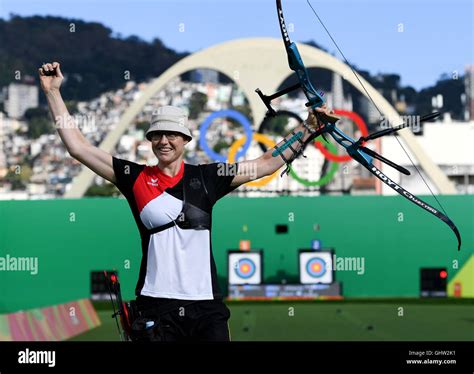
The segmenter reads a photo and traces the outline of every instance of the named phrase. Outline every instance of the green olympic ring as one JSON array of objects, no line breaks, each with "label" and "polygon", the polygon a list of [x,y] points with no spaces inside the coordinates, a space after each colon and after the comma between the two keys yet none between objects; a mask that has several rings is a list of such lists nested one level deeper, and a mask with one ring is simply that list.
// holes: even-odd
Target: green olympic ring
[{"label": "green olympic ring", "polygon": [[[294,168],[290,165],[289,171],[291,176],[297,181],[305,186],[321,186],[325,185],[330,182],[333,178],[339,167],[339,163],[335,162],[332,162],[330,169],[327,174],[323,176],[320,180],[316,181],[312,181],[299,177],[293,169]],[[331,153],[337,155],[337,147],[333,144],[327,141],[321,137],[318,141],[325,143]]]}]

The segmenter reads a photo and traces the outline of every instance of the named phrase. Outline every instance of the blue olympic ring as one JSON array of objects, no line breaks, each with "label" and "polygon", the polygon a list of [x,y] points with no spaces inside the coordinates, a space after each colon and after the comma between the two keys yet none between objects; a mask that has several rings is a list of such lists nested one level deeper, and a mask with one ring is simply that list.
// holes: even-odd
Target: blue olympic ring
[{"label": "blue olympic ring", "polygon": [[[244,279],[246,279],[250,278],[255,274],[256,270],[256,266],[255,264],[251,259],[247,258],[243,258],[239,260],[238,265],[235,269],[236,274],[240,277]],[[247,273],[243,273],[242,267],[246,264],[249,268]]]},{"label": "blue olympic ring", "polygon": [[[314,278],[318,278],[322,276],[326,273],[326,264],[324,260],[320,258],[313,258],[307,262],[306,266],[306,270],[309,275]],[[320,265],[320,270],[318,271],[313,270],[313,268],[311,268],[315,265]]]},{"label": "blue olympic ring", "polygon": [[249,121],[244,115],[237,111],[233,110],[222,110],[215,112],[211,113],[202,123],[200,129],[200,134],[199,143],[200,147],[204,150],[209,157],[215,161],[222,162],[227,162],[227,157],[217,153],[208,146],[205,136],[209,127],[216,118],[223,117],[231,118],[235,120],[242,125],[245,131],[246,137],[246,141],[242,149],[238,153],[237,151],[236,160],[243,156],[247,151],[252,141],[253,135],[253,131],[251,125]]}]

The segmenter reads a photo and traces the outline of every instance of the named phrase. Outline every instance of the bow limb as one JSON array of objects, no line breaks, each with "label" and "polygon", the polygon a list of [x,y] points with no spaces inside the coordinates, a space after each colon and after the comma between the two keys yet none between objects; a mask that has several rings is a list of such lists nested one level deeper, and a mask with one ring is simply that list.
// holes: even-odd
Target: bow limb
[{"label": "bow limb", "polygon": [[375,156],[396,169],[406,174],[409,173],[406,169],[378,155],[373,151],[362,146],[344,133],[333,124],[329,126],[328,132],[334,139],[338,143],[343,146],[351,157],[371,172],[376,177],[388,186],[411,202],[437,217],[448,225],[455,235],[458,241],[458,252],[460,249],[462,240],[459,232],[453,221],[445,214],[408,191],[385,175],[384,173],[373,164],[373,157]]},{"label": "bow limb", "polygon": [[458,252],[460,249],[462,240],[459,232],[456,226],[452,220],[446,215],[444,213],[433,207],[415,195],[411,193],[389,178],[380,170],[372,164],[367,165],[363,163],[360,163],[365,167],[376,177],[388,186],[411,202],[428,212],[435,216],[447,224],[451,229],[454,233],[457,239],[458,243]]}]

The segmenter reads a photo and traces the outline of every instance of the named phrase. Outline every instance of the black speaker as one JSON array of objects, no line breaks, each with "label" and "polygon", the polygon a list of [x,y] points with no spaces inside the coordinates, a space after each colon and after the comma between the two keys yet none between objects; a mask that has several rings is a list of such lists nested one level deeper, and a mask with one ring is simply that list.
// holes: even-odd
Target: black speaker
[{"label": "black speaker", "polygon": [[420,268],[420,297],[447,297],[447,276],[448,276],[446,268]]}]

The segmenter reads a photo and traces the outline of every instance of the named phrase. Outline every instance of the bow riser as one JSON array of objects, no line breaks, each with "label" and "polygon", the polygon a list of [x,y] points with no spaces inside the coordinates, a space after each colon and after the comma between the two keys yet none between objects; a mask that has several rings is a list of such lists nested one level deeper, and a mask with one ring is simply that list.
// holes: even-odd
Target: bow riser
[{"label": "bow riser", "polygon": [[371,165],[373,161],[373,158],[363,151],[360,147],[356,141],[336,127],[334,124],[329,124],[327,127],[327,131],[336,142],[343,147],[344,147],[350,156],[357,161],[367,167]]}]

